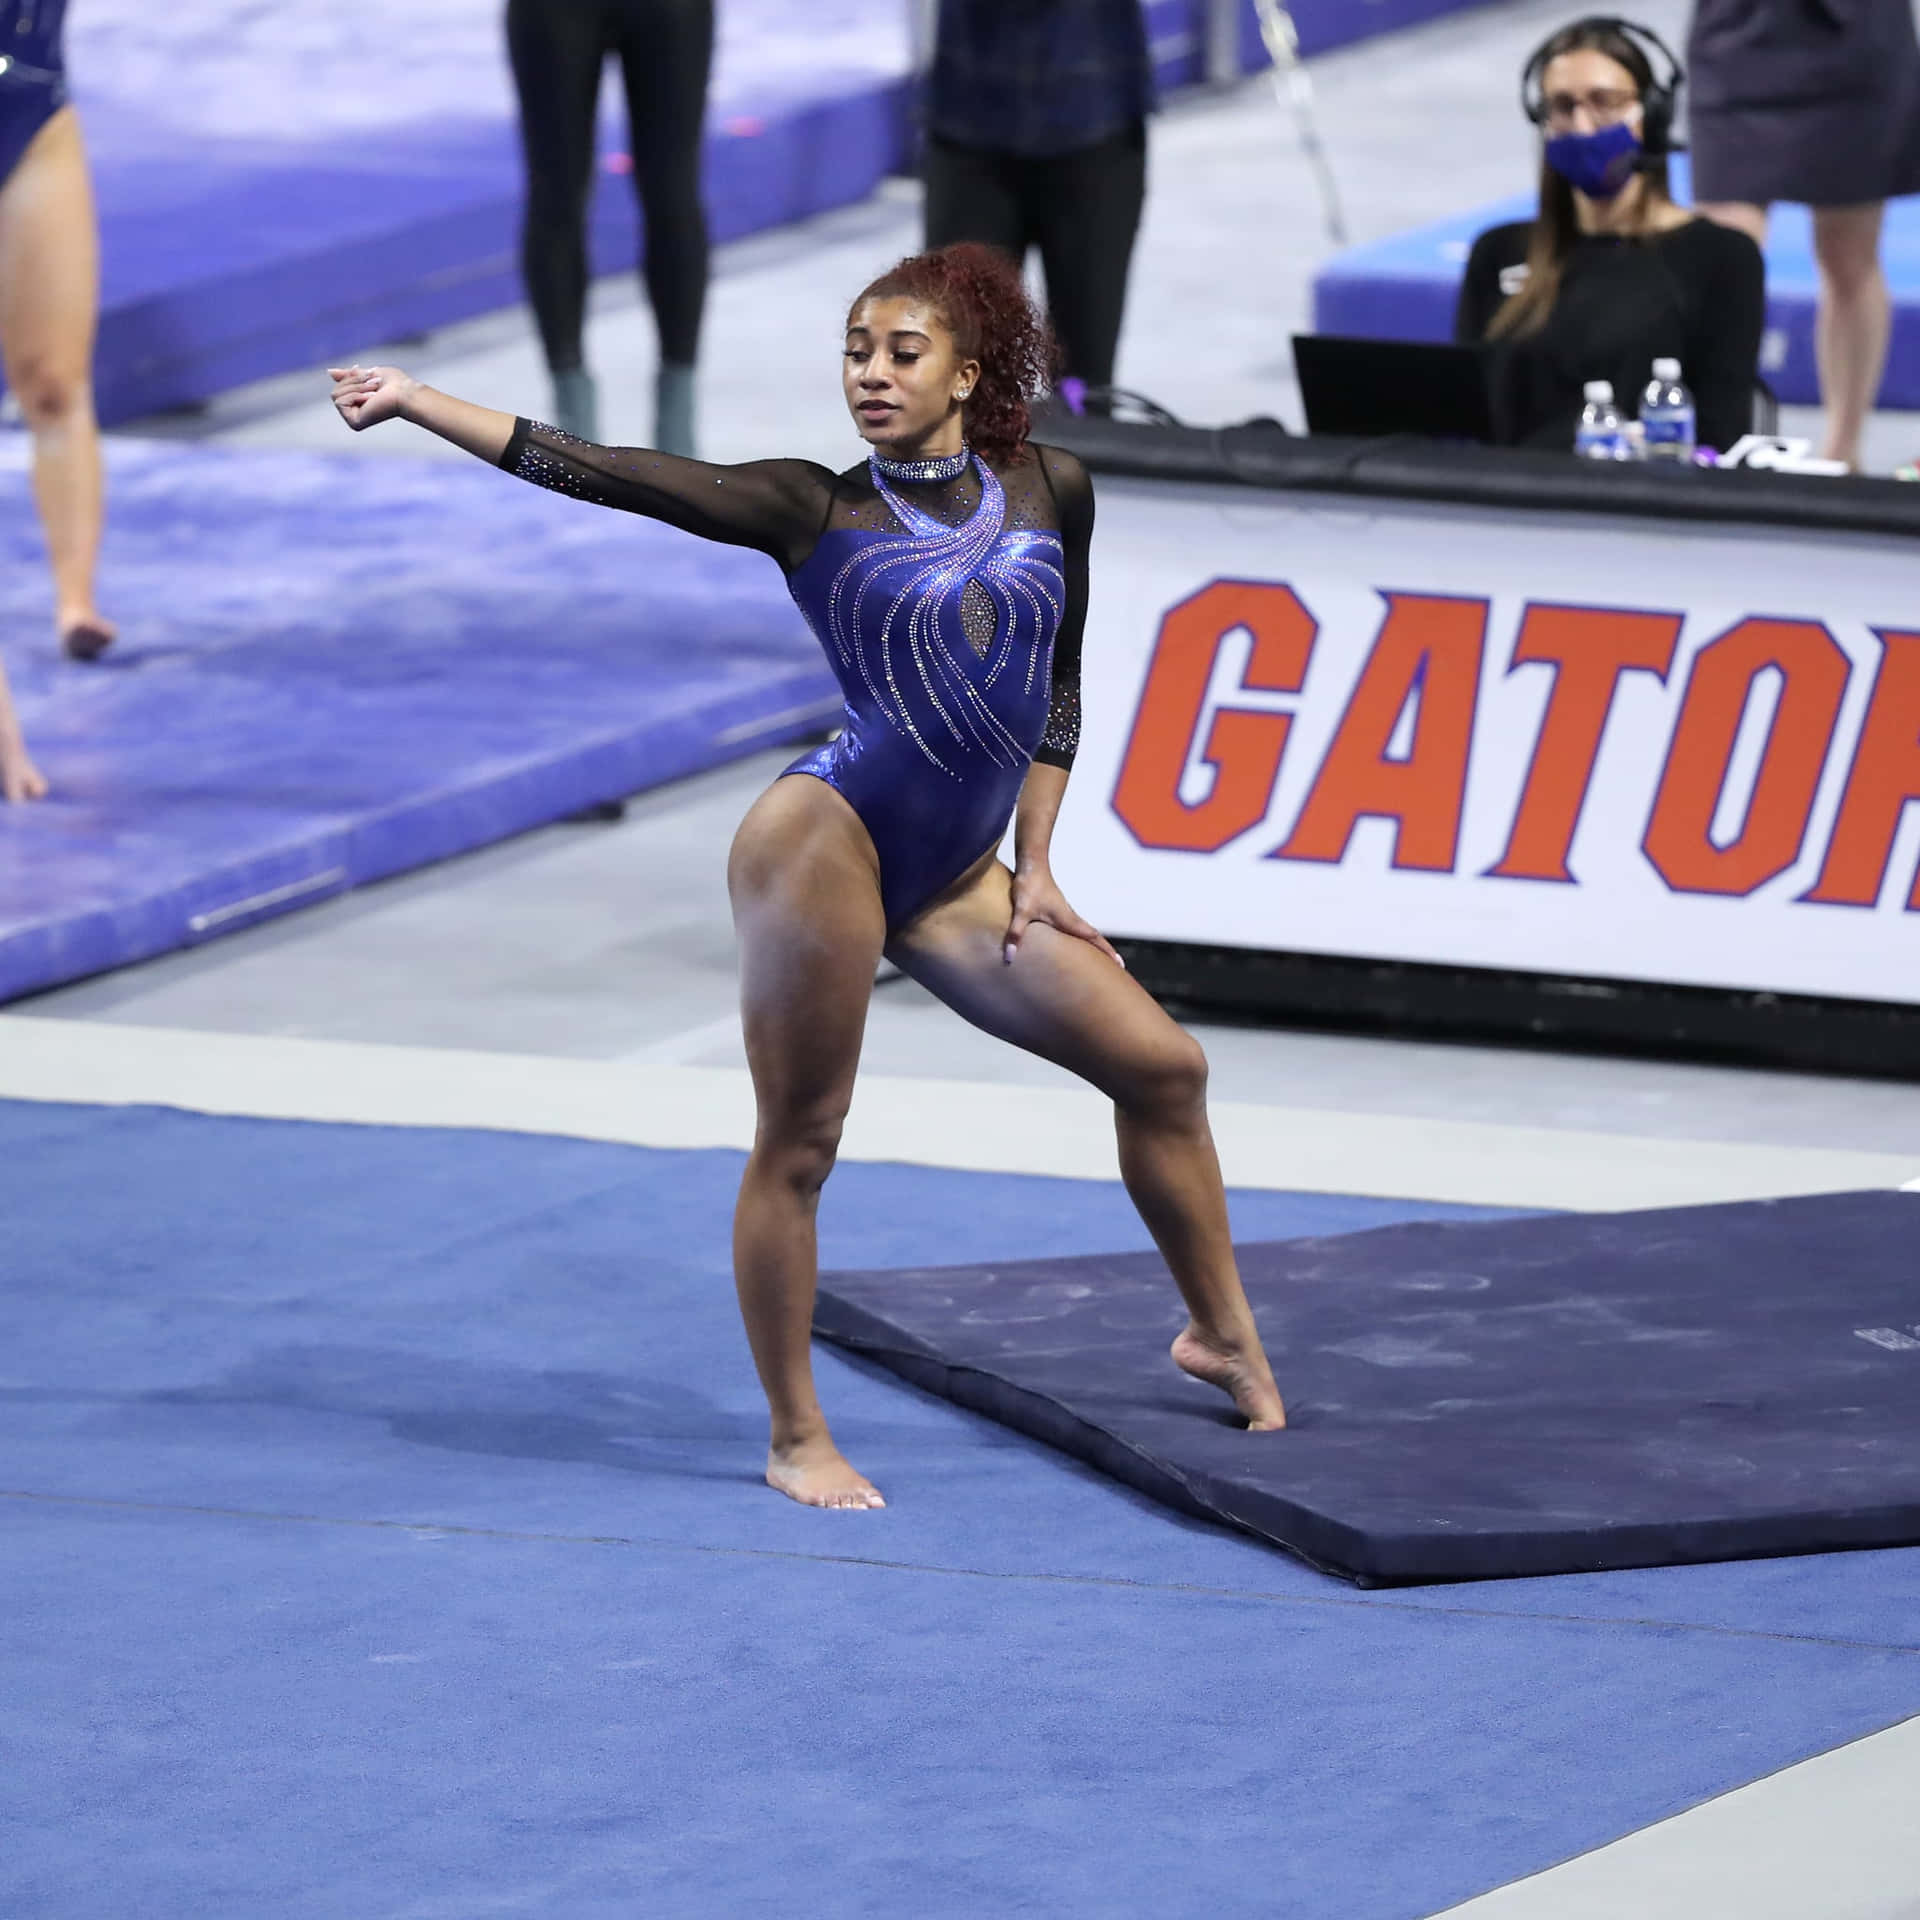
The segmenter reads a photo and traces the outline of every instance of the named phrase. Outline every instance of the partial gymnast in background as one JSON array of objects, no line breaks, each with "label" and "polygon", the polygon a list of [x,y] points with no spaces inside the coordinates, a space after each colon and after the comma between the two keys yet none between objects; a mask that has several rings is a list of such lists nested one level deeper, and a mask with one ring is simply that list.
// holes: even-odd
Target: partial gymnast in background
[{"label": "partial gymnast in background", "polygon": [[598,435],[598,392],[584,355],[583,329],[588,282],[587,219],[595,179],[597,103],[607,56],[619,56],[629,114],[631,158],[644,227],[642,277],[658,330],[654,446],[690,458],[695,452],[695,372],[709,269],[709,241],[701,190],[702,135],[714,37],[714,0],[509,0],[506,31],[520,105],[527,188],[522,244],[523,274],[553,381],[556,417],[563,429],[590,440]]},{"label": "partial gymnast in background", "polygon": [[[1206,1117],[1206,1058],[1064,898],[1050,871],[1050,843],[1079,732],[1079,654],[1086,615],[1093,494],[1086,471],[1069,453],[1028,443],[1029,403],[1048,374],[1052,344],[1012,265],[993,249],[966,244],[901,262],[854,301],[844,339],[843,390],[869,458],[843,474],[792,458],[719,466],[596,445],[434,392],[393,368],[335,370],[335,405],[355,429],[403,417],[532,482],[771,556],[824,648],[847,696],[843,732],[787,770],[750,810],[733,844],[728,876],[741,952],[743,1022],[759,1117],[735,1215],[734,1263],[742,1315],[772,1416],[767,1481],[804,1504],[851,1509],[885,1503],[836,1448],[814,1390],[809,1342],[816,1281],[816,1211],[850,1105],[875,968],[883,954],[975,1025],[1078,1074],[1113,1099],[1122,1178],[1183,1294],[1190,1320],[1172,1344],[1177,1365],[1229,1393],[1251,1428],[1280,1428],[1285,1416],[1236,1267],[1220,1170]],[[1010,819],[1017,849],[1012,871],[997,858]]]},{"label": "partial gymnast in background", "polygon": [[[93,204],[77,116],[68,99],[63,54],[64,0],[0,0],[0,365],[33,439],[33,486],[48,544],[55,589],[57,633],[68,654],[93,659],[110,644],[115,634],[94,603],[94,577],[103,509],[102,469],[89,377],[98,300],[98,246]],[[0,787],[8,801],[40,797],[47,787],[25,750],[4,681],[0,676]]]}]

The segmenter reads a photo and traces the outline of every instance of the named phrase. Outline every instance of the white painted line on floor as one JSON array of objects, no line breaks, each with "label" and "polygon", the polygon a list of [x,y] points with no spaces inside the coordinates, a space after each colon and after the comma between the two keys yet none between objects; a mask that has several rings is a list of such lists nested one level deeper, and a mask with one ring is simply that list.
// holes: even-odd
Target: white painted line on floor
[{"label": "white painted line on floor", "polygon": [[623,1067],[686,1064],[695,1056],[718,1047],[731,1045],[738,1051],[741,1020],[736,1012],[615,1056],[611,1064]]},{"label": "white painted line on floor", "polygon": [[1920,1718],[1768,1777],[1562,1865],[1448,1910],[1438,1920],[1735,1920],[1920,1920]]},{"label": "white painted line on floor", "polygon": [[[523,1131],[667,1148],[749,1147],[754,1121],[750,1082],[744,1069],[591,1061],[291,1038],[208,1033],[0,1015],[0,1097],[105,1104],[158,1104],[211,1113],[322,1121]],[[1898,1186],[1915,1178],[1912,1158],[1867,1153],[1667,1139],[1222,1102],[1212,1112],[1226,1178],[1235,1186],[1599,1211]],[[1109,1180],[1117,1178],[1109,1107],[1094,1092],[873,1075],[861,1080],[842,1150],[846,1159]]]}]

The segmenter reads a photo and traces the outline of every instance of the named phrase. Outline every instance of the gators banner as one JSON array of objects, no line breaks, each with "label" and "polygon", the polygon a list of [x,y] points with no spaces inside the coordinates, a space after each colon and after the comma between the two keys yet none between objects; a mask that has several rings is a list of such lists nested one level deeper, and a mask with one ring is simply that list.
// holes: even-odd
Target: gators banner
[{"label": "gators banner", "polygon": [[1056,841],[1055,868],[1072,900],[1108,932],[1142,938],[1920,1003],[1920,560],[1877,538],[1553,516],[1495,519],[1480,510],[1335,504],[1295,495],[1103,485],[1084,671],[1085,734]]}]

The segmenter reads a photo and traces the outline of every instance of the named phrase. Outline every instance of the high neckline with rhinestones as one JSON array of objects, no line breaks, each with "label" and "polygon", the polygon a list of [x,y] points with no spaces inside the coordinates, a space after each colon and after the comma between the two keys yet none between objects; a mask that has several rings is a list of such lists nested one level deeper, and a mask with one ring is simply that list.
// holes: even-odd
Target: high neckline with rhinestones
[{"label": "high neckline with rhinestones", "polygon": [[912,461],[891,460],[874,451],[869,454],[870,465],[876,473],[895,483],[940,482],[955,479],[966,471],[972,457],[969,449],[964,446],[956,453],[948,456]]}]

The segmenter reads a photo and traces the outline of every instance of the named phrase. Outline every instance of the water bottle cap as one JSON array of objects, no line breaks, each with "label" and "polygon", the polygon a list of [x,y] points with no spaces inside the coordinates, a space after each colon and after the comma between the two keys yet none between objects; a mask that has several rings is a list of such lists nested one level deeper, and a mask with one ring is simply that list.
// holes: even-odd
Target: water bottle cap
[{"label": "water bottle cap", "polygon": [[1678,383],[1681,375],[1681,364],[1677,358],[1669,357],[1661,357],[1654,360],[1652,364],[1653,377],[1668,384]]},{"label": "water bottle cap", "polygon": [[1596,404],[1613,402],[1614,396],[1612,382],[1605,380],[1594,380],[1586,383],[1584,389],[1584,397],[1587,402]]}]

